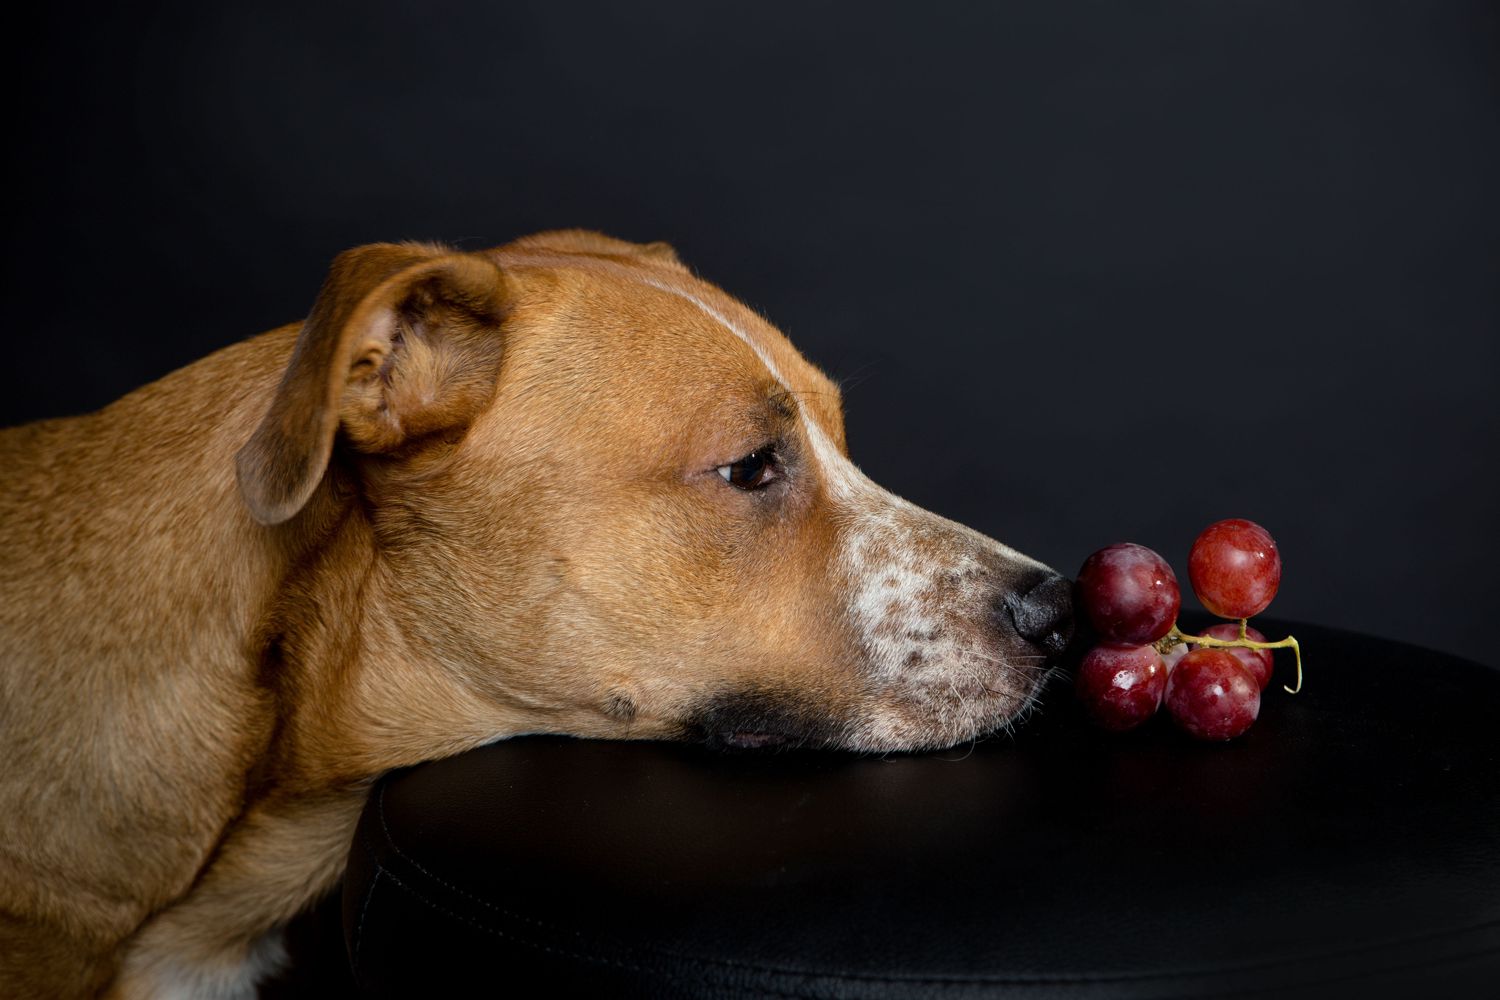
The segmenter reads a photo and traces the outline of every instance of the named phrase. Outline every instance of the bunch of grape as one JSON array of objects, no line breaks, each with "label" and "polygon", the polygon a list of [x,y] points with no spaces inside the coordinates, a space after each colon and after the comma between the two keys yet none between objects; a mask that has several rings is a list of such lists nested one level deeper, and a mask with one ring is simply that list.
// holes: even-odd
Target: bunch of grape
[{"label": "bunch of grape", "polygon": [[1292,648],[1297,657],[1297,689],[1301,683],[1300,649],[1293,637],[1272,643],[1246,621],[1266,608],[1279,588],[1281,563],[1275,542],[1265,529],[1248,520],[1232,519],[1213,523],[1198,536],[1189,555],[1189,575],[1195,594],[1211,613],[1231,620],[1194,635],[1183,634],[1175,625],[1181,601],[1177,579],[1164,559],[1151,549],[1132,543],[1114,544],[1096,552],[1084,562],[1076,581],[1078,600],[1102,641],[1084,655],[1076,679],[1076,692],[1087,714],[1101,727],[1114,731],[1130,730],[1152,717],[1164,701],[1173,721],[1191,736],[1206,740],[1228,740],[1243,734],[1258,717],[1261,692],[1271,680],[1273,648]]}]

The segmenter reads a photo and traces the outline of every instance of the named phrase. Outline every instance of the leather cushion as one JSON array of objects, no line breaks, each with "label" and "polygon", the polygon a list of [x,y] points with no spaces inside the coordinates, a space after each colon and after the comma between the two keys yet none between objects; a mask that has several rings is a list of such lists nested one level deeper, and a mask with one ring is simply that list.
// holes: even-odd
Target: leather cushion
[{"label": "leather cushion", "polygon": [[688,745],[524,737],[388,776],[374,790],[359,829],[344,890],[345,933],[356,978],[366,996],[410,996],[417,990],[483,982],[502,994],[631,997],[1180,997],[1241,993],[1485,995],[1500,975],[1500,671],[1403,644],[1299,624],[1309,676],[1297,697],[1278,689],[1291,672],[1280,664],[1257,725],[1241,740],[1215,746],[1188,741],[1159,718],[1135,733],[1115,737],[1088,728],[1059,684],[1017,734],[938,754],[873,757],[814,751],[726,754]]}]

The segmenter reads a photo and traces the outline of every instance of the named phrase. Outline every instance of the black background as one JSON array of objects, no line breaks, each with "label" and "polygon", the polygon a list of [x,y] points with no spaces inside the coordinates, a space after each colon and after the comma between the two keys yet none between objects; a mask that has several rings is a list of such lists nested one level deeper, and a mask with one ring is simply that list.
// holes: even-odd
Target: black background
[{"label": "black background", "polygon": [[424,237],[476,249],[543,228],[583,226],[638,240],[669,239],[698,271],[767,314],[816,362],[845,381],[853,457],[881,484],[1071,572],[1094,547],[1128,538],[1160,549],[1182,573],[1195,532],[1220,516],[1250,516],[1279,538],[1287,573],[1272,612],[1414,641],[1492,662],[1500,443],[1496,340],[1500,329],[1500,16],[1493,5],[1455,3],[1045,3],[1031,4],[365,3],[341,5],[55,5],[11,21],[6,77],[11,177],[5,233],[6,376],[0,424],[88,410],[229,342],[304,315],[332,255],[359,242]]}]

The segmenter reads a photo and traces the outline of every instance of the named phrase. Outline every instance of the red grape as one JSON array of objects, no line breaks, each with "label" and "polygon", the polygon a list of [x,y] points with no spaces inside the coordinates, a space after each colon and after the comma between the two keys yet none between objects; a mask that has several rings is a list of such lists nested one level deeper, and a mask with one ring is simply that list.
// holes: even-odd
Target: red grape
[{"label": "red grape", "polygon": [[1189,577],[1194,590],[1202,603],[1210,612],[1224,618],[1243,619],[1259,613],[1271,602],[1279,587],[1281,563],[1275,542],[1266,530],[1253,522],[1242,519],[1229,519],[1214,523],[1204,530],[1193,544],[1189,558]]},{"label": "red grape", "polygon": [[1243,734],[1257,718],[1260,705],[1260,691],[1253,676],[1236,658],[1224,650],[1204,647],[1193,650],[1180,660],[1168,679],[1164,699],[1168,710],[1178,726],[1194,737],[1203,740],[1228,740]]},{"label": "red grape", "polygon": [[1153,647],[1105,643],[1094,647],[1084,657],[1079,668],[1075,685],[1077,696],[1088,714],[1101,728],[1118,732],[1133,728],[1153,716],[1160,705],[1166,681],[1166,672],[1160,656]]},{"label": "red grape", "polygon": [[[1259,650],[1242,647],[1232,647],[1222,649],[1236,657],[1250,672],[1257,680],[1259,690],[1264,690],[1268,685],[1273,673],[1273,655],[1271,650]],[[1199,633],[1208,637],[1229,640],[1239,639],[1239,624],[1232,622],[1224,622],[1212,626]],[[1254,642],[1266,642],[1266,637],[1255,628],[1246,626],[1245,637]]]},{"label": "red grape", "polygon": [[1180,588],[1170,566],[1153,550],[1134,543],[1116,543],[1093,553],[1080,568],[1076,583],[1079,599],[1096,631],[1107,640],[1130,645],[1150,643],[1166,635],[1175,621],[1180,607]]},{"label": "red grape", "polygon": [[1169,677],[1177,663],[1193,648],[1185,643],[1179,643],[1169,648],[1167,652],[1162,655],[1163,663],[1167,674]]}]

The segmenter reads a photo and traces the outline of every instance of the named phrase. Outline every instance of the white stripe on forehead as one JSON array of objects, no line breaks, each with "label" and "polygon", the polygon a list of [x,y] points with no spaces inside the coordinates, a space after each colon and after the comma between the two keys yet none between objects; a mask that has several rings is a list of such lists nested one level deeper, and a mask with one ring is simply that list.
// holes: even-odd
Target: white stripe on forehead
[{"label": "white stripe on forehead", "polygon": [[[804,407],[799,405],[797,410],[815,456],[824,473],[830,491],[844,497],[851,496],[858,488],[863,477],[848,459],[836,449],[821,427],[811,418]],[[690,302],[750,347],[782,390],[792,394],[790,387],[778,367],[763,346],[741,326],[715,307],[689,291],[650,277],[641,277],[644,283]]]},{"label": "white stripe on forehead", "polygon": [[769,355],[758,342],[751,337],[748,332],[714,307],[689,291],[674,287],[649,276],[640,279],[646,284],[684,299],[692,303],[735,335],[749,346],[783,390],[790,391],[785,379]]},{"label": "white stripe on forehead", "polygon": [[[885,531],[894,530],[897,514],[944,523],[954,532],[1009,559],[1043,568],[1042,564],[972,529],[920,508],[874,483],[835,447],[825,432],[808,414],[807,408],[799,405],[798,412],[816,460],[822,469],[828,489],[837,498],[846,502],[854,501],[863,522]],[[712,305],[688,290],[652,277],[630,275],[641,282],[690,302],[749,346],[783,390],[793,393],[781,372],[764,348],[741,326]],[[856,549],[860,543],[856,536],[852,541]]]}]

